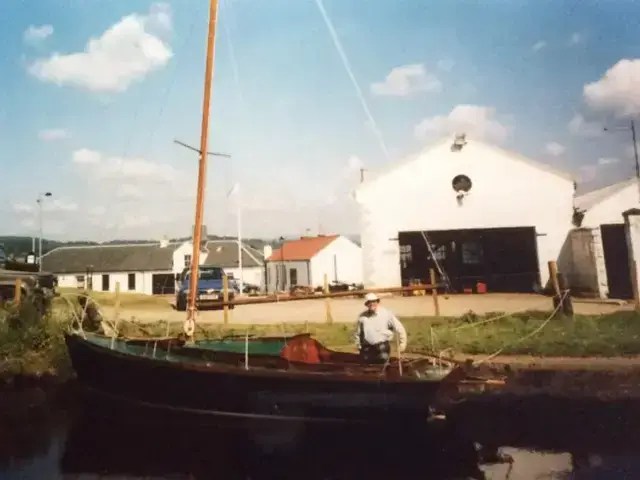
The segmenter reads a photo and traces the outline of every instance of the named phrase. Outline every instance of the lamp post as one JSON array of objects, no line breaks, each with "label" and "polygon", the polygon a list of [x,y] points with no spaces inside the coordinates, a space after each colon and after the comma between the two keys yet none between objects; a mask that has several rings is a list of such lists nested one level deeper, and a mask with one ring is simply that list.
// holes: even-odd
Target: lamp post
[{"label": "lamp post", "polygon": [[280,276],[282,279],[282,291],[285,291],[286,287],[286,272],[284,260],[284,244],[285,240],[283,236],[282,235],[279,239],[280,245],[280,253],[281,261]]},{"label": "lamp post", "polygon": [[[51,192],[46,192],[38,195],[37,199],[36,201],[38,205],[39,225],[38,253],[38,271],[42,271],[42,250],[43,228],[43,203],[45,198],[53,196]],[[32,239],[32,245],[34,251],[35,249],[35,243]]]}]

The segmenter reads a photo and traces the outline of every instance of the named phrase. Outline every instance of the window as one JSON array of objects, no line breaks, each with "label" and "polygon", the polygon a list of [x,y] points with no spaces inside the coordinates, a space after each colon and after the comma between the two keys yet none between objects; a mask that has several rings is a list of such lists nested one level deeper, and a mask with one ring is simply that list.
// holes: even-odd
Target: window
[{"label": "window", "polygon": [[293,286],[297,285],[298,281],[297,280],[297,269],[293,268],[289,269],[289,276],[291,285]]},{"label": "window", "polygon": [[[430,253],[429,257],[433,257],[436,261],[444,261],[446,258],[446,246],[444,245],[439,245],[432,243],[430,245]],[[432,253],[433,255],[430,254]]]},{"label": "window", "polygon": [[128,290],[131,291],[135,291],[136,287],[136,277],[135,273],[129,273],[128,276]]},{"label": "window", "polygon": [[411,245],[400,245],[399,251],[400,255],[400,258],[403,263],[411,263],[412,259],[412,249]]},{"label": "window", "polygon": [[78,289],[84,289],[85,287],[85,276],[83,275],[80,275],[76,276],[76,284]]},{"label": "window", "polygon": [[471,265],[477,265],[483,263],[483,252],[482,245],[477,242],[465,242],[462,246],[462,260],[464,264]]},{"label": "window", "polygon": [[186,268],[190,268],[191,266],[192,259],[192,255],[188,254],[190,255],[184,255],[184,267]]}]

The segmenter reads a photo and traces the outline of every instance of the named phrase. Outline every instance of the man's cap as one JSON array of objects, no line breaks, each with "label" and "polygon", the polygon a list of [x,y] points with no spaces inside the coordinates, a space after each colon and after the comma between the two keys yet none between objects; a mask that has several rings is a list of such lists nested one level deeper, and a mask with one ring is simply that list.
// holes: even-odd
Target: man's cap
[{"label": "man's cap", "polygon": [[365,296],[365,305],[371,302],[379,302],[380,300],[378,296],[374,293],[367,293]]}]

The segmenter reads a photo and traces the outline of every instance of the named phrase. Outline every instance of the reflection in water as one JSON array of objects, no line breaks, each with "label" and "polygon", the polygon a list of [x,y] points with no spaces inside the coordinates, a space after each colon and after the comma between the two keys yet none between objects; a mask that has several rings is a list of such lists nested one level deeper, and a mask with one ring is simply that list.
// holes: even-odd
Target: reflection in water
[{"label": "reflection in water", "polygon": [[[160,415],[149,416],[142,411],[122,411],[91,403],[68,422],[68,417],[49,405],[29,409],[29,415],[0,415],[0,478],[4,480],[102,478],[177,478],[206,479],[263,478],[348,479],[352,478],[429,479],[584,479],[640,478],[639,450],[632,435],[621,443],[622,421],[602,422],[612,417],[606,412],[574,407],[576,418],[592,421],[582,423],[566,418],[555,425],[533,407],[511,411],[505,406],[493,415],[487,410],[479,407],[450,416],[455,423],[434,422],[428,428],[378,429],[313,427],[296,424],[248,424],[204,425],[199,420],[187,420]],[[614,412],[631,425],[639,409],[629,403],[630,410],[616,408]],[[472,438],[485,445],[478,449],[464,438]],[[489,445],[517,445],[522,448],[496,448]],[[558,407],[552,411],[569,416],[571,412]],[[599,440],[591,433],[597,427]],[[526,450],[535,445],[538,451]],[[571,432],[564,428],[571,424]]]},{"label": "reflection in water", "polygon": [[259,478],[285,479],[290,478],[320,479],[339,478],[392,478],[396,479],[431,478],[436,479],[483,478],[473,443],[463,441],[445,424],[435,424],[427,429],[400,432],[396,429],[372,429],[295,425],[284,428],[274,423],[228,424],[223,427],[199,426],[195,422],[183,424],[138,418],[135,422],[114,419],[94,410],[83,415],[70,431],[60,466],[62,472],[70,474],[108,473],[136,477],[212,479]]}]

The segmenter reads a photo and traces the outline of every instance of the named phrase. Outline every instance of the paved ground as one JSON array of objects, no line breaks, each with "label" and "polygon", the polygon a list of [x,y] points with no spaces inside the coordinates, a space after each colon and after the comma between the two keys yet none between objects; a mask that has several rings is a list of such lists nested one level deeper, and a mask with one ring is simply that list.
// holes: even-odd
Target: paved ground
[{"label": "paved ground", "polygon": [[[284,323],[320,323],[326,320],[325,299],[315,299],[267,304],[247,305],[238,306],[230,312],[230,323],[262,324]],[[514,294],[487,294],[485,295],[454,295],[440,297],[440,305],[441,315],[450,316],[459,316],[471,310],[479,314],[491,312],[515,312],[527,310],[551,310],[552,298],[536,295]],[[431,296],[416,296],[412,297],[393,297],[383,298],[382,303],[395,312],[397,316],[431,316],[435,314],[433,302]],[[166,309],[162,308],[141,309],[137,308],[121,308],[120,318],[148,322],[162,320],[183,321],[186,313],[177,311],[168,303]],[[364,307],[361,299],[332,299],[330,305],[335,322],[353,322]],[[574,309],[578,314],[606,314],[621,308],[632,308],[628,305],[622,306],[592,302],[575,302]],[[223,312],[218,310],[200,311],[198,321],[212,323],[223,323]],[[102,309],[110,317],[113,313],[113,309],[106,307]]]}]

